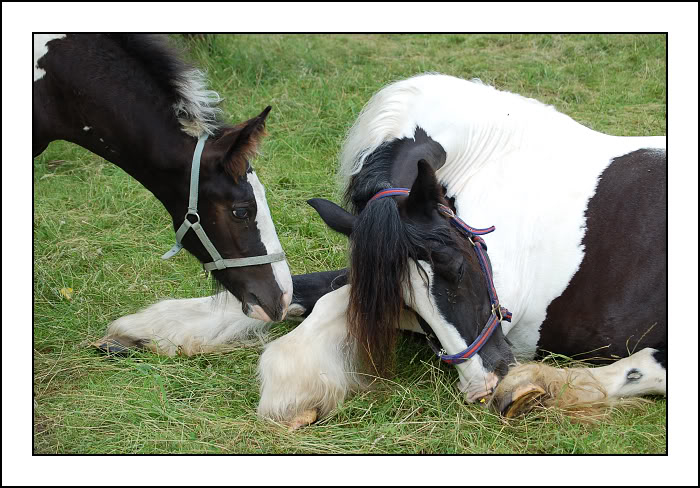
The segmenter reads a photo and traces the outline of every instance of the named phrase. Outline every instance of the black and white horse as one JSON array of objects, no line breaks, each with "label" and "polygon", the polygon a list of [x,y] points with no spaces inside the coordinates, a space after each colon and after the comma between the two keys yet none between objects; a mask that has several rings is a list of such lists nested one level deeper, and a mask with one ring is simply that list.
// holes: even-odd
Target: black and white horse
[{"label": "black and white horse", "polygon": [[[513,312],[512,321],[502,323],[471,359],[455,365],[467,401],[476,401],[490,394],[515,360],[528,361],[547,351],[583,358],[628,358],[600,369],[599,378],[609,397],[665,393],[666,287],[666,161],[664,137],[614,137],[592,131],[543,103],[471,81],[429,73],[392,84],[378,92],[363,110],[347,137],[341,156],[341,169],[352,214],[322,199],[310,202],[331,227],[351,236],[350,269],[293,277],[294,295],[289,314],[306,318],[295,330],[267,345],[260,361],[261,397],[258,411],[262,416],[286,420],[326,413],[351,391],[362,386],[363,373],[382,373],[389,364],[395,327],[436,335],[444,356],[458,355],[470,347],[494,313],[482,268],[470,243],[451,224],[447,208],[474,227],[497,227],[487,238],[492,278],[501,303]],[[117,321],[123,333],[152,340],[183,341],[195,336],[198,344],[214,345],[220,336],[235,337],[260,324],[241,320],[234,307],[204,314],[206,299],[165,301]],[[162,317],[186,314],[194,320],[176,332]],[[410,188],[410,194],[369,201],[387,188]]]},{"label": "black and white horse", "polygon": [[249,316],[266,321],[276,321],[284,318],[291,299],[292,287],[291,276],[267,206],[264,189],[249,162],[255,154],[263,135],[269,107],[256,117],[233,127],[222,126],[217,120],[219,95],[207,88],[204,73],[185,63],[164,37],[143,35],[58,35],[40,34],[34,36],[33,126],[33,156],[43,152],[51,141],[61,139],[75,143],[117,165],[139,181],[160,200],[172,217],[177,243],[164,259],[183,247],[196,256],[221,284],[237,298],[239,307]]}]

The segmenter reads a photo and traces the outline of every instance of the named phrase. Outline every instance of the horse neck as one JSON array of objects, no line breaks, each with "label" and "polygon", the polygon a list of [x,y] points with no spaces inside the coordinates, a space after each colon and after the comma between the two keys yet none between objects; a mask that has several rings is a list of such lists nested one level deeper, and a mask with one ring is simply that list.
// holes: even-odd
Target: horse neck
[{"label": "horse neck", "polygon": [[495,190],[499,187],[507,188],[510,184],[519,184],[539,174],[541,178],[564,178],[568,180],[573,174],[599,175],[612,159],[641,148],[666,149],[666,140],[664,136],[643,137],[613,136],[592,130],[561,113],[552,112],[547,124],[518,125],[503,130],[481,126],[476,130],[466,131],[469,136],[461,139],[447,135],[441,141],[448,156],[445,165],[436,171],[438,179],[446,187],[448,195],[462,195],[474,190],[474,186]]},{"label": "horse neck", "polygon": [[197,140],[175,129],[165,127],[154,119],[149,127],[137,123],[127,126],[116,120],[106,118],[102,123],[89,126],[89,130],[72,130],[72,134],[60,138],[81,146],[119,167],[138,181],[161,202],[171,215],[182,213],[186,207],[189,184],[189,175],[192,157]]},{"label": "horse neck", "polygon": [[513,184],[522,184],[523,178],[530,179],[544,176],[548,178],[564,177],[582,164],[581,159],[588,158],[595,153],[603,154],[611,151],[612,137],[592,130],[578,123],[566,115],[543,106],[540,111],[541,118],[516,120],[503,126],[481,121],[463,132],[468,136],[459,138],[447,133],[439,142],[444,145],[448,157],[444,166],[437,171],[438,180],[446,187],[448,195],[463,195],[475,186],[491,189],[492,194]]},{"label": "horse neck", "polygon": [[154,108],[137,113],[137,107],[147,107],[147,103],[121,107],[108,106],[102,98],[63,104],[61,98],[47,96],[45,110],[57,122],[50,128],[49,141],[61,139],[77,144],[121,168],[137,180],[160,200],[171,214],[179,202],[186,204],[192,158],[197,139],[184,133],[173,112],[171,107]]},{"label": "horse neck", "polygon": [[137,180],[150,191],[172,212],[172,202],[181,200],[186,204],[186,194],[189,182],[188,174],[190,170],[192,157],[197,140],[181,131],[178,126],[172,127],[165,118],[149,117],[146,123],[123,124],[120,120],[105,120],[99,125],[91,126],[89,130],[80,130],[74,137],[66,139],[87,149],[108,161],[118,166]]},{"label": "horse neck", "polygon": [[136,179],[155,195],[172,214],[172,200],[187,199],[190,164],[197,139],[184,133],[175,113],[172,94],[166,93],[163,82],[143,68],[143,62],[124,52],[121,46],[106,36],[98,35],[78,35],[59,40],[41,60],[46,75],[34,84],[35,139],[46,145],[52,140],[62,139],[79,145],[118,166]]}]

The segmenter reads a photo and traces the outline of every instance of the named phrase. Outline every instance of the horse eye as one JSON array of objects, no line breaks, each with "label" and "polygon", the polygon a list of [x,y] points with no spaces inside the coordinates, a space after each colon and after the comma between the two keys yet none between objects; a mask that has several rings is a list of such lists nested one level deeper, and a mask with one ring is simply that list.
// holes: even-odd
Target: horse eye
[{"label": "horse eye", "polygon": [[245,219],[248,215],[248,209],[246,208],[241,207],[237,208],[233,208],[233,214],[236,218],[241,219]]},{"label": "horse eye", "polygon": [[465,264],[463,261],[459,269],[458,276],[458,282],[461,282],[463,278],[465,269]]}]

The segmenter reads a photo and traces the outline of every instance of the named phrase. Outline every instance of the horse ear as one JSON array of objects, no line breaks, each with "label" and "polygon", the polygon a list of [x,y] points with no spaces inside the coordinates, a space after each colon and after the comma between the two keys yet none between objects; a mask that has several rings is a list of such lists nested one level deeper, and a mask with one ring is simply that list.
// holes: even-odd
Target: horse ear
[{"label": "horse ear", "polygon": [[222,163],[225,171],[236,180],[245,174],[248,166],[248,161],[256,155],[259,144],[262,138],[265,134],[265,121],[272,107],[268,106],[257,116],[232,128],[227,130],[221,138],[217,141],[217,145],[224,145],[227,147]]},{"label": "horse ear", "polygon": [[324,222],[332,229],[349,237],[356,217],[343,209],[336,204],[327,200],[319,198],[315,198],[307,201],[318,213]]},{"label": "horse ear", "polygon": [[418,170],[417,175],[409,194],[406,206],[406,210],[410,213],[430,212],[440,197],[441,189],[433,169],[423,158],[417,162]]}]

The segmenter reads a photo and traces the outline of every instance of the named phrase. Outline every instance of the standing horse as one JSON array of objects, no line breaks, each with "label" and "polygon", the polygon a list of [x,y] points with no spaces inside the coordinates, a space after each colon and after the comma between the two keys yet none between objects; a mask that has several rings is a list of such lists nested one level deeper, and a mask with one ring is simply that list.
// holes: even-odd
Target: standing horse
[{"label": "standing horse", "polygon": [[[395,328],[424,331],[435,338],[439,355],[455,364],[467,401],[477,401],[491,394],[515,360],[531,360],[547,351],[598,360],[622,358],[639,349],[622,366],[600,375],[609,396],[665,393],[666,283],[666,244],[649,233],[665,234],[666,184],[665,138],[661,137],[614,137],[592,131],[544,104],[473,81],[429,73],[389,85],[369,100],[347,137],[340,159],[351,214],[324,200],[310,201],[330,227],[351,236],[350,270],[293,277],[294,295],[289,314],[307,318],[296,329],[268,345],[260,359],[261,395],[259,415],[286,420],[322,416],[362,382],[360,372],[383,373],[389,367]],[[174,315],[197,307],[193,300],[164,302],[121,320],[134,335],[144,332],[146,323],[160,334],[180,341],[157,316],[156,307],[166,308]],[[258,324],[238,320],[233,309],[219,315],[198,315],[194,329],[213,345],[218,329],[246,331]],[[473,237],[486,232],[467,226],[473,245],[453,223],[462,220],[481,227],[494,224],[498,230],[488,237],[488,257],[478,255],[486,246]],[[505,313],[493,303],[505,305],[514,313],[510,322],[501,321]]]},{"label": "standing horse", "polygon": [[267,206],[264,189],[250,164],[263,135],[269,107],[256,117],[233,127],[225,127],[217,122],[219,95],[206,88],[206,80],[202,72],[184,63],[164,37],[141,35],[44,35],[34,35],[33,134],[33,156],[43,152],[51,141],[61,139],[75,143],[115,164],[135,178],[156,196],[173,218],[177,243],[163,258],[168,258],[184,247],[201,261],[214,278],[236,297],[246,315],[266,322],[284,319],[291,298],[291,276]]}]

